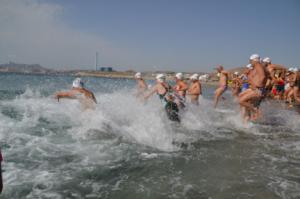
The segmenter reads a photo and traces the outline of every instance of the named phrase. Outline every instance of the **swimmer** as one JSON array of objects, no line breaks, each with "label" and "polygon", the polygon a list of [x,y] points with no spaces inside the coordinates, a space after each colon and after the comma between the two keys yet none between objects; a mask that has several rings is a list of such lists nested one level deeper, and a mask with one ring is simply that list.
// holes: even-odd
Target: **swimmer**
[{"label": "swimmer", "polygon": [[293,68],[289,68],[285,74],[286,80],[285,84],[284,99],[286,102],[286,103],[290,102],[290,100],[288,96],[289,96],[289,94],[293,88],[291,87],[292,83],[292,74]]},{"label": "swimmer", "polygon": [[[171,93],[172,89],[170,85],[166,82],[166,78],[164,74],[158,74],[156,77],[156,84],[152,87],[150,92],[146,95],[144,97],[145,100],[149,99],[152,95],[156,93],[161,101],[163,105],[169,119],[173,121],[180,121],[179,119],[178,112],[179,112],[177,104],[176,103],[172,102],[174,101],[174,96],[172,95],[171,97]],[[174,116],[171,117],[176,119],[172,120],[169,114],[171,113],[170,108],[173,110],[172,113],[173,115],[177,115],[176,117]],[[178,117],[178,120],[175,118]],[[176,106],[174,105],[175,104],[176,104]]]},{"label": "swimmer", "polygon": [[147,89],[147,85],[145,81],[142,77],[141,73],[139,72],[135,74],[135,78],[137,82],[137,90],[136,97],[140,97],[144,95],[144,94]]},{"label": "swimmer", "polygon": [[194,74],[190,77],[191,83],[188,89],[187,94],[188,95],[189,95],[191,103],[195,105],[199,105],[199,95],[203,94],[202,93],[201,85],[199,80],[198,79],[198,74]]},{"label": "swimmer", "polygon": [[180,109],[183,109],[185,106],[186,92],[188,88],[188,87],[187,83],[183,81],[183,74],[181,73],[177,73],[175,76],[175,80],[176,84],[173,89],[175,92],[175,101]]},{"label": "swimmer", "polygon": [[171,86],[166,82],[166,78],[164,74],[158,74],[156,77],[156,84],[152,87],[150,92],[144,96],[145,101],[146,100],[150,97],[155,93],[159,96],[160,100],[164,101],[166,94],[172,90]]},{"label": "swimmer", "polygon": [[232,94],[235,98],[239,96],[238,95],[241,91],[242,84],[241,77],[239,75],[239,71],[238,73],[237,71],[233,73],[232,82]]},{"label": "swimmer", "polygon": [[166,98],[167,104],[166,102],[165,108],[167,115],[167,116],[171,121],[180,122],[179,111],[177,104],[174,101],[174,96],[171,94],[167,94],[165,98]]},{"label": "swimmer", "polygon": [[250,73],[253,69],[253,68],[252,64],[248,64],[246,67],[246,69],[244,73],[244,75],[243,73],[241,77],[242,83],[242,87],[241,92],[243,92],[249,88],[248,75],[249,77]]},{"label": "swimmer", "polygon": [[276,79],[275,84],[276,92],[276,96],[274,96],[275,99],[282,100],[284,95],[285,80],[285,76],[284,78],[283,73],[278,73],[280,74],[275,74]]},{"label": "swimmer", "polygon": [[219,99],[223,93],[227,90],[228,84],[228,74],[229,74],[228,72],[224,70],[223,66],[219,65],[216,69],[218,73],[218,74],[220,77],[219,83],[219,87],[216,89],[214,99],[214,108],[216,108],[218,103]]},{"label": "swimmer", "polygon": [[240,106],[245,108],[247,110],[247,114],[243,115],[244,122],[246,123],[250,120],[249,114],[250,115],[254,116],[250,119],[255,120],[257,118],[259,111],[259,106],[265,94],[265,87],[267,79],[266,71],[262,64],[260,62],[260,56],[256,54],[253,54],[250,58],[250,63],[251,63],[253,67],[253,71],[249,77],[249,82],[251,86],[251,88],[245,91],[245,94],[240,96],[239,98],[239,102]]},{"label": "swimmer", "polygon": [[70,91],[65,91],[59,92],[55,94],[55,98],[59,101],[61,98],[76,99],[80,101],[83,106],[84,104],[84,108],[92,108],[91,105],[97,103],[97,101],[93,93],[85,88],[84,89],[84,84],[80,78],[76,78],[73,82],[72,87]]},{"label": "swimmer", "polygon": [[175,80],[176,84],[174,88],[174,89],[181,97],[185,98],[187,89],[188,89],[188,87],[187,83],[183,81],[183,74],[181,73],[177,73],[175,76]]},{"label": "swimmer", "polygon": [[298,96],[296,95],[298,94],[294,95],[294,91],[295,91],[294,89],[295,85],[297,82],[296,83],[297,77],[297,68],[295,71],[295,68],[289,68],[287,75],[288,75],[287,80],[289,85],[289,89],[285,92],[287,92],[286,94],[286,98],[288,99],[286,99],[289,104],[290,107],[294,106],[292,104],[293,100],[295,100],[295,96]]},{"label": "swimmer", "polygon": [[265,87],[266,89],[266,95],[270,96],[272,92],[272,89],[276,81],[275,72],[276,72],[275,67],[276,66],[271,63],[271,59],[268,57],[264,57],[266,58],[262,59],[261,63],[265,69],[266,70],[267,80]]},{"label": "swimmer", "polygon": [[[252,64],[248,64],[246,67],[246,69],[244,73],[241,77],[242,81],[242,88],[241,92],[238,96],[238,100],[240,98],[246,94],[250,91],[252,90],[248,88],[250,88],[249,79],[253,76],[254,72]],[[245,107],[240,106],[241,112],[243,116],[244,117],[248,116],[249,113],[247,112]]]},{"label": "swimmer", "polygon": [[300,74],[298,68],[294,68],[294,70],[293,70],[295,74],[295,81],[293,89],[294,98],[297,103],[300,103]]}]

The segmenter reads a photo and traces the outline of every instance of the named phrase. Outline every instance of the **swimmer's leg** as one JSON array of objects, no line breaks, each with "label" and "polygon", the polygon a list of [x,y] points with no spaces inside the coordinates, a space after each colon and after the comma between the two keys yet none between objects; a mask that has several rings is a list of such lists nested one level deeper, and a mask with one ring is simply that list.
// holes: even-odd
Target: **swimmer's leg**
[{"label": "swimmer's leg", "polygon": [[220,97],[223,93],[225,90],[223,87],[219,87],[215,92],[214,103],[214,108],[216,108]]}]

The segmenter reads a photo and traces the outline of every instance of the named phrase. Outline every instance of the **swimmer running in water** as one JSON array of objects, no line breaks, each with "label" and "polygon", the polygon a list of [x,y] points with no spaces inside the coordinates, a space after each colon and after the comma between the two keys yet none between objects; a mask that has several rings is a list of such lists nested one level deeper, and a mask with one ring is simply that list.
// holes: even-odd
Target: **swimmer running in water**
[{"label": "swimmer running in water", "polygon": [[228,74],[229,74],[228,72],[224,70],[223,66],[219,65],[216,69],[220,77],[219,83],[219,87],[216,89],[214,99],[214,108],[216,108],[218,103],[219,99],[223,93],[227,90],[228,84]]},{"label": "swimmer running in water", "polygon": [[176,84],[173,89],[175,92],[175,101],[180,109],[183,109],[185,106],[186,94],[186,90],[187,92],[188,87],[187,83],[183,81],[183,74],[181,73],[177,73],[175,76],[175,80]]},{"label": "swimmer running in water", "polygon": [[294,81],[293,83],[294,78],[293,73],[293,68],[289,68],[287,72],[286,73],[286,81],[284,94],[284,98],[286,102],[286,103],[290,103],[291,105],[291,94],[289,93],[292,93],[293,87]]},{"label": "swimmer running in water", "polygon": [[266,58],[262,59],[262,62],[261,63],[265,69],[266,70],[267,80],[265,88],[266,88],[266,95],[271,95],[272,88],[276,80],[275,73],[275,66],[271,63],[271,59],[269,57],[265,57]]},{"label": "swimmer running in water", "polygon": [[[158,74],[156,77],[156,85],[153,86],[151,90],[144,98],[146,100],[156,93],[163,104],[164,107],[166,111],[167,115],[170,120],[180,122],[180,119],[178,113],[179,112],[178,107],[176,103],[174,103],[174,96],[171,95],[171,91],[172,89],[170,85],[166,82],[166,78],[164,74]],[[168,113],[172,113],[171,115]],[[172,109],[172,111],[169,110]]]},{"label": "swimmer running in water", "polygon": [[236,97],[234,98],[238,97],[238,95],[241,91],[242,83],[241,79],[239,75],[239,71],[238,73],[237,71],[233,73],[232,80],[232,93],[233,97]]},{"label": "swimmer running in water", "polygon": [[187,92],[187,95],[189,95],[191,103],[195,105],[199,105],[199,95],[203,94],[202,93],[201,84],[200,85],[200,80],[198,80],[198,74],[194,74],[190,77],[191,83]]},{"label": "swimmer running in water", "polygon": [[147,85],[145,81],[142,77],[141,73],[139,72],[135,74],[135,78],[137,82],[137,91],[136,96],[137,98],[142,97],[147,89]]},{"label": "swimmer running in water", "polygon": [[[241,107],[245,108],[246,112],[243,116],[244,122],[244,123],[248,123],[249,119],[255,120],[258,116],[260,114],[259,110],[259,106],[261,102],[265,95],[265,87],[267,79],[267,76],[266,71],[264,67],[261,63],[260,60],[260,56],[256,54],[253,54],[250,58],[250,63],[252,64],[253,68],[249,76],[249,82],[251,86],[251,88],[243,92],[239,97],[239,103]],[[250,117],[253,116],[252,118]]]},{"label": "swimmer running in water", "polygon": [[297,103],[300,103],[300,74],[298,68],[294,68],[294,70],[293,70],[295,74],[295,81],[293,89],[293,94],[294,98]]},{"label": "swimmer running in water", "polygon": [[71,90],[67,91],[62,91],[55,94],[55,98],[59,101],[61,98],[76,99],[80,101],[86,110],[86,108],[91,108],[91,105],[97,103],[97,101],[93,93],[85,88],[84,89],[84,84],[80,78],[76,78],[73,82]]},{"label": "swimmer running in water", "polygon": [[250,78],[248,78],[250,74],[253,69],[253,68],[252,64],[248,64],[246,67],[246,70],[244,72],[241,77],[242,85],[241,93],[247,90],[248,88],[249,90],[249,84],[248,79]]}]

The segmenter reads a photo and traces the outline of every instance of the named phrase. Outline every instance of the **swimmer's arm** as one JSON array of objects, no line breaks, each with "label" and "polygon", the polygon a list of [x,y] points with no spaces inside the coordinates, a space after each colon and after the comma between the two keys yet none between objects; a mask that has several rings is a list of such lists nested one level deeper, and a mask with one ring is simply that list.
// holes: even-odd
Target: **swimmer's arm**
[{"label": "swimmer's arm", "polygon": [[156,92],[157,92],[157,88],[155,85],[150,92],[146,95],[144,97],[145,101],[146,100],[150,97]]},{"label": "swimmer's arm", "polygon": [[74,98],[74,94],[71,92],[59,92],[55,94],[55,98],[59,101],[60,98]]}]

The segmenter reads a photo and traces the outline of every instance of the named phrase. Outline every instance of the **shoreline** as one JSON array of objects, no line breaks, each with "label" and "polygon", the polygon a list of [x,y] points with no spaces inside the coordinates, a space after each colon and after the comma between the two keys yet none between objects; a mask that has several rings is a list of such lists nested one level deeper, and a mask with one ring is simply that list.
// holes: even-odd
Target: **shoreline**
[{"label": "shoreline", "polygon": [[[88,77],[92,77],[109,78],[128,79],[132,79],[132,80],[136,79],[134,77],[135,73],[127,72],[78,72],[72,75],[73,76]],[[151,74],[148,72],[143,74],[143,79],[148,80],[155,80],[155,76],[151,73]],[[219,82],[217,81],[201,81],[201,84],[209,85],[213,86],[217,86]],[[166,78],[168,81],[172,81],[174,78],[175,73],[168,73],[166,74]]]},{"label": "shoreline", "polygon": [[[69,72],[47,73],[34,73],[28,72],[30,73],[18,72],[14,72],[0,71],[0,75],[10,74],[27,75],[36,75],[40,76],[47,75],[59,76],[59,75],[83,77],[96,77],[101,78],[122,79],[127,79],[134,80],[135,78],[134,79],[135,72],[104,72],[96,71],[98,72],[93,71],[89,71]],[[143,79],[148,80],[155,80],[155,76],[158,72],[157,73],[153,72],[146,72],[144,73],[143,74]],[[213,86],[217,86],[219,82],[217,81],[213,81],[209,80],[207,81],[201,81],[201,84],[206,85]],[[166,79],[169,81],[173,81],[174,79],[175,72],[165,72],[166,74]],[[188,80],[188,78],[185,79]],[[188,74],[190,73],[185,73]]]}]

